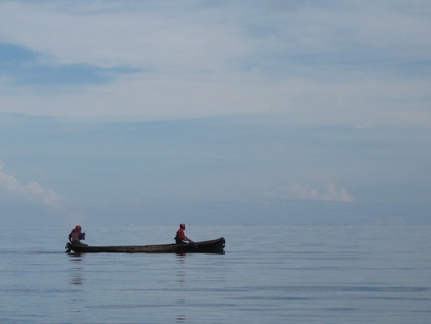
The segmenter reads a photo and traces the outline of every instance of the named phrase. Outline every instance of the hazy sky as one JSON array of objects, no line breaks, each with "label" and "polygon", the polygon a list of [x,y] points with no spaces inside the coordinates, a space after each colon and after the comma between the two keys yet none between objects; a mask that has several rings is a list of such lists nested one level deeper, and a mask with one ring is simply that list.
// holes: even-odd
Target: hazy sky
[{"label": "hazy sky", "polygon": [[211,224],[431,224],[431,2],[427,0],[331,1],[299,0],[187,1],[81,0],[0,1],[0,217],[5,225],[86,224]]}]

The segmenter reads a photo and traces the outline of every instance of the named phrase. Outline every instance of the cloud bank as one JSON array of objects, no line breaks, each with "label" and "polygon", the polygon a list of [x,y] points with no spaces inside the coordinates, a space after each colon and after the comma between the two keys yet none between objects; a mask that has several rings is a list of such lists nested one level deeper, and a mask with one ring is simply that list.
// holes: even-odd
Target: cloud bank
[{"label": "cloud bank", "polygon": [[431,11],[431,4],[423,1],[369,1],[355,2],[335,1],[325,5],[315,1],[251,1],[234,2],[194,1],[76,1],[72,7],[67,1],[44,1],[36,3],[25,1],[3,1],[0,5],[0,42],[18,47],[21,62],[0,55],[0,85],[0,111],[37,115],[85,117],[138,118],[142,120],[159,120],[221,115],[267,113],[286,113],[299,123],[338,124],[386,124],[425,123],[429,119],[429,79],[423,76],[429,69],[430,36],[431,24],[426,13]]},{"label": "cloud bank", "polygon": [[340,189],[342,190],[337,190],[336,185],[332,183],[327,185],[326,190],[320,191],[316,189],[310,189],[308,186],[294,185],[285,186],[281,188],[276,192],[270,193],[268,196],[272,198],[279,199],[306,200],[327,201],[350,202],[354,201],[353,197],[349,194],[345,188]]},{"label": "cloud bank", "polygon": [[26,184],[20,184],[14,176],[6,174],[2,171],[3,168],[0,164],[0,191],[1,195],[10,198],[12,198],[22,203],[32,203],[41,204],[48,207],[60,207],[60,198],[58,194],[53,190],[44,188],[36,182],[30,182]]}]

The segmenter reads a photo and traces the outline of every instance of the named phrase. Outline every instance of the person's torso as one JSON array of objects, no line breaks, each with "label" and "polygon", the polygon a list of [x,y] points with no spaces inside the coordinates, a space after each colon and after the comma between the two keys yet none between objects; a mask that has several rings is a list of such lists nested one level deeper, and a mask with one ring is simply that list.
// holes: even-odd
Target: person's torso
[{"label": "person's torso", "polygon": [[72,240],[80,240],[81,238],[81,233],[79,232],[72,232]]},{"label": "person's torso", "polygon": [[177,232],[176,238],[181,239],[185,238],[185,235],[183,229],[179,229]]}]

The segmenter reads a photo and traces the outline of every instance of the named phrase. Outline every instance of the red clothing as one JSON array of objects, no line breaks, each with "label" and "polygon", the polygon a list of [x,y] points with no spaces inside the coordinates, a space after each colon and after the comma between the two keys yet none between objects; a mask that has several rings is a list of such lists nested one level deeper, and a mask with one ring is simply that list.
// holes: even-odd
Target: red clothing
[{"label": "red clothing", "polygon": [[186,240],[187,240],[187,238],[185,234],[183,229],[181,228],[176,232],[176,236],[175,239]]}]

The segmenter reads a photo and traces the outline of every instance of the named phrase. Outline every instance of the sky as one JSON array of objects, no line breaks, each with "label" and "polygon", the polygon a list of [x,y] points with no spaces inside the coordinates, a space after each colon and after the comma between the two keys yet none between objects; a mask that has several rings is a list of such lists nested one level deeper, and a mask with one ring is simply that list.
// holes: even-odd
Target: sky
[{"label": "sky", "polygon": [[51,225],[171,225],[175,228],[178,223],[213,225],[431,224],[431,2],[422,0],[341,1],[289,0],[194,1],[78,0],[5,1],[0,1],[0,217],[4,226],[41,227]]}]

